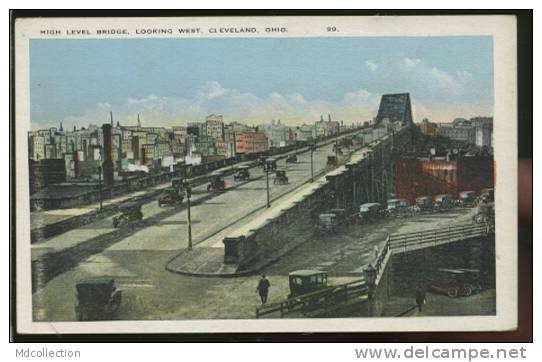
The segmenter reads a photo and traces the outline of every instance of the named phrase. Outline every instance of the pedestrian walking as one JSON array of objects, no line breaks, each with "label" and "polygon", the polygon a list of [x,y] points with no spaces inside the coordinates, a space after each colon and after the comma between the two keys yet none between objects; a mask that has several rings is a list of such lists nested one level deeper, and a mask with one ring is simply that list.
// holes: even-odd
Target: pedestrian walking
[{"label": "pedestrian walking", "polygon": [[265,274],[262,274],[261,279],[260,279],[257,287],[256,290],[259,294],[261,299],[262,305],[266,303],[268,296],[269,288],[271,284],[270,283]]},{"label": "pedestrian walking", "polygon": [[422,312],[422,306],[426,303],[425,290],[421,284],[418,284],[417,288],[416,289],[415,296],[416,302],[418,309],[419,312]]}]

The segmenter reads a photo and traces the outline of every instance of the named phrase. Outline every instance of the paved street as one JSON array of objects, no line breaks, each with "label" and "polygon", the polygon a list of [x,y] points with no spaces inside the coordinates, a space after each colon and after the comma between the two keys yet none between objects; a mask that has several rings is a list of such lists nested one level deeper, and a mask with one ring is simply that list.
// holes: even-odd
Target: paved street
[{"label": "paved street", "polygon": [[[114,229],[111,217],[99,220],[36,244],[32,244],[32,254],[34,281],[34,289],[40,289],[51,279],[69,269],[77,266],[80,262],[93,263],[93,270],[98,275],[107,275],[107,268],[104,272],[96,264],[96,260],[104,250],[128,251],[139,251],[158,250],[169,251],[178,250],[187,246],[187,218],[186,201],[179,207],[159,207],[157,200],[143,204],[142,210],[144,218],[141,224]],[[227,191],[210,193],[206,189],[206,184],[193,188],[191,217],[193,241],[197,244],[237,222],[247,222],[246,217],[265,207],[266,201],[266,185],[265,174],[260,167],[250,168],[251,180],[247,182],[235,182],[232,175],[225,178]],[[290,182],[286,185],[273,185],[274,174],[270,174],[270,199],[274,200],[292,191],[310,179],[310,152],[298,154],[298,163],[286,164],[284,159],[277,162],[278,168],[286,170]],[[313,154],[315,175],[325,170],[327,157],[332,151],[332,144],[316,150]]]},{"label": "paved street", "polygon": [[[220,318],[253,318],[255,309],[260,304],[255,288],[259,276],[228,278],[194,277],[175,274],[165,270],[164,266],[178,251],[177,234],[181,243],[185,240],[182,233],[175,233],[174,225],[181,228],[182,224],[179,220],[175,223],[150,226],[135,233],[108,247],[52,279],[34,294],[35,316],[36,320],[73,320],[75,316],[73,309],[75,300],[74,285],[78,280],[91,277],[106,276],[114,277],[123,293],[123,301],[117,319],[197,319]],[[360,277],[361,268],[374,260],[374,245],[382,246],[388,231],[392,233],[419,230],[421,224],[427,229],[469,222],[471,210],[454,210],[447,213],[433,214],[400,219],[391,219],[370,225],[353,225],[332,236],[323,236],[314,230],[292,230],[292,237],[306,238],[307,242],[297,249],[266,269],[271,285],[269,302],[279,301],[288,294],[287,273],[297,269],[317,268],[328,271],[332,283],[343,283]],[[200,220],[207,215],[203,212],[194,215],[194,220]],[[175,221],[176,214],[163,219]],[[170,240],[155,235],[170,235]],[[196,240],[206,233],[199,231]],[[170,230],[171,234],[165,234],[165,230]],[[199,224],[194,224],[196,232]]]}]

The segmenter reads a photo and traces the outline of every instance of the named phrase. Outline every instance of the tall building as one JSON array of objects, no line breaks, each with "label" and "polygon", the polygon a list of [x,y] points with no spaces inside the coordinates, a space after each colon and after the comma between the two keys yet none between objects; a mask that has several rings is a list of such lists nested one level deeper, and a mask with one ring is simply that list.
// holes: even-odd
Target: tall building
[{"label": "tall building", "polygon": [[401,93],[397,94],[385,94],[382,96],[378,112],[374,123],[377,125],[386,119],[390,122],[394,123],[396,122],[400,122],[402,126],[409,126],[413,125],[413,121],[410,97],[409,93]]},{"label": "tall building", "polygon": [[268,148],[275,147],[282,147],[286,145],[292,141],[290,137],[290,128],[280,123],[280,119],[276,122],[272,119],[271,124],[267,124],[263,126],[263,128],[268,140]]},{"label": "tall building", "polygon": [[224,127],[223,116],[219,115],[211,114],[205,118],[206,132],[207,136],[214,138],[216,140],[220,141],[224,140]]}]

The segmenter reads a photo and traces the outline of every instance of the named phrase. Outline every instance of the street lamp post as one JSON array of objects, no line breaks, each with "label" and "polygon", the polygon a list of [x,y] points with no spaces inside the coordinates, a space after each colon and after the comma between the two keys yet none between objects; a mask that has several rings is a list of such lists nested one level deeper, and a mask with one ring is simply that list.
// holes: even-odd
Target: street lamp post
[{"label": "street lamp post", "polygon": [[269,182],[269,166],[266,162],[265,166],[266,180],[266,186],[267,202],[266,207],[269,208],[270,206],[270,199]]},{"label": "street lamp post", "polygon": [[311,183],[315,182],[314,181],[314,176],[313,159],[313,154],[315,150],[315,145],[313,144],[311,144],[310,152],[311,166]]},{"label": "street lamp post", "polygon": [[100,166],[98,166],[98,171],[99,189],[99,209],[101,213],[103,205],[102,202],[102,167]]},{"label": "street lamp post", "polygon": [[187,201],[187,211],[188,231],[188,250],[192,250],[192,240],[191,219],[191,188],[188,182],[185,182],[184,185],[183,185],[186,191]]}]

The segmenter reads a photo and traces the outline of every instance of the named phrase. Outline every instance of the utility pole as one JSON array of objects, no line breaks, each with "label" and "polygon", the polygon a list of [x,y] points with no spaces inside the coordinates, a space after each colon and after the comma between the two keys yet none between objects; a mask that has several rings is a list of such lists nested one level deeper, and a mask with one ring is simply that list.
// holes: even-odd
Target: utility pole
[{"label": "utility pole", "polygon": [[266,182],[266,188],[267,200],[266,207],[269,208],[270,208],[270,199],[269,182],[269,168],[267,163],[265,164]]},{"label": "utility pole", "polygon": [[188,250],[192,250],[192,240],[191,219],[191,188],[188,182],[185,182],[184,185],[186,190],[187,200],[187,211],[188,231]]},{"label": "utility pole", "polygon": [[314,181],[314,176],[313,159],[313,154],[315,150],[315,145],[313,144],[311,144],[310,154],[311,164],[311,183],[315,182]]},{"label": "utility pole", "polygon": [[98,166],[98,171],[99,189],[99,207],[100,213],[102,210],[102,206],[103,208],[102,201],[102,167],[100,166]]}]

